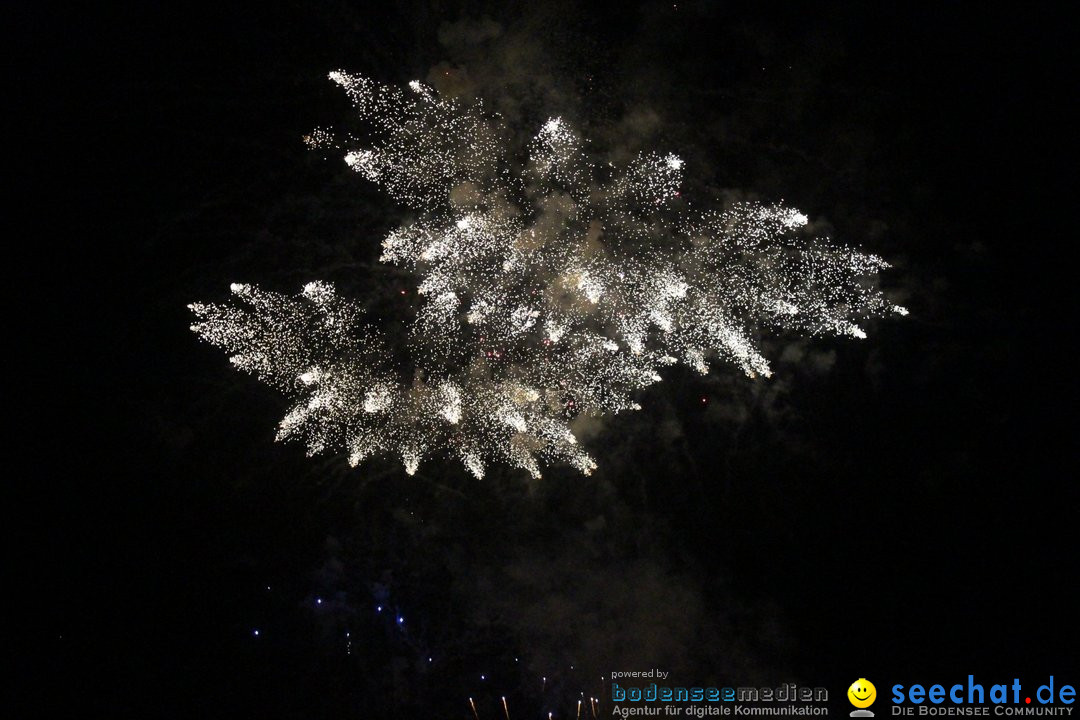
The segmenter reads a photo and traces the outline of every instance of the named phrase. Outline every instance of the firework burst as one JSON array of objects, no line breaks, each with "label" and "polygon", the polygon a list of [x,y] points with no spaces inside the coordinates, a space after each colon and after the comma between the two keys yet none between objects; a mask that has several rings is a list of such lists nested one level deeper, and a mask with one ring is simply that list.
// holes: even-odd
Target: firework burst
[{"label": "firework burst", "polygon": [[[231,363],[281,390],[296,402],[279,425],[278,439],[303,439],[310,453],[345,452],[353,466],[376,453],[397,455],[411,475],[428,456],[448,452],[479,478],[491,462],[509,463],[539,478],[542,464],[566,461],[587,475],[596,465],[571,432],[571,421],[579,414],[599,416],[637,409],[634,392],[661,380],[663,371],[679,362],[705,374],[711,361],[733,364],[751,377],[770,376],[770,367],[753,338],[765,326],[814,335],[866,336],[858,321],[869,316],[907,311],[890,303],[872,280],[887,264],[882,259],[806,234],[807,216],[781,204],[739,203],[722,210],[698,211],[679,195],[684,160],[673,154],[642,153],[623,167],[593,162],[586,141],[562,118],[549,118],[522,149],[500,117],[479,103],[442,97],[417,81],[404,90],[336,71],[329,78],[343,88],[370,131],[363,146],[320,129],[305,138],[310,146],[341,150],[347,165],[411,211],[413,218],[383,239],[381,260],[414,274],[417,304],[407,338],[386,338],[358,304],[338,294],[330,283],[314,280],[293,296],[234,283],[234,303],[192,305],[197,335],[230,353]],[[391,350],[405,344],[412,364],[406,369]]]}]

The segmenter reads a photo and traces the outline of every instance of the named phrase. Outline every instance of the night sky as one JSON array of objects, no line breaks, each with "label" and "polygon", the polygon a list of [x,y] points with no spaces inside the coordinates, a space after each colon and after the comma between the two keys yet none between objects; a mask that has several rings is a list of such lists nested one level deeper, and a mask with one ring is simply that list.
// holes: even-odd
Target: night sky
[{"label": "night sky", "polygon": [[[513,717],[572,717],[579,692],[599,697],[603,673],[661,666],[685,684],[826,685],[838,698],[854,678],[945,683],[968,675],[1078,678],[1075,380],[1074,164],[1065,155],[1074,133],[1062,116],[1075,94],[1074,43],[1063,9],[1022,4],[999,8],[936,4],[774,6],[762,3],[339,2],[136,4],[76,11],[55,6],[13,10],[15,78],[9,85],[15,212],[6,247],[13,290],[8,378],[15,400],[7,481],[16,573],[6,588],[20,651],[12,717],[78,717],[99,708],[119,717],[472,717],[466,698],[475,697],[482,720],[501,716],[497,698],[507,696]],[[761,339],[775,376],[755,381],[720,363],[706,378],[682,369],[640,394],[643,411],[604,420],[583,440],[601,468],[587,479],[568,467],[552,467],[540,482],[503,467],[478,482],[454,463],[430,461],[412,478],[389,458],[349,468],[342,457],[305,457],[303,446],[272,442],[287,403],[189,332],[188,302],[222,300],[235,280],[287,292],[320,278],[358,296],[390,296],[405,279],[374,267],[382,238],[403,212],[337,159],[306,149],[300,137],[313,128],[348,124],[349,105],[325,75],[338,67],[396,84],[445,72],[522,126],[561,113],[617,151],[673,150],[686,159],[687,190],[708,203],[743,197],[791,202],[837,240],[886,257],[893,265],[881,282],[912,314],[870,322],[866,341],[772,335]]]}]

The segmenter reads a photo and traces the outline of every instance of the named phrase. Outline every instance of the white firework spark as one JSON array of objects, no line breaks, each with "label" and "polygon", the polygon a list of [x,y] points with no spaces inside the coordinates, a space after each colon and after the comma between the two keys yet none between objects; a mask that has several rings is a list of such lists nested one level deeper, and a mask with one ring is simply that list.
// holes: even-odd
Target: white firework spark
[{"label": "white firework spark", "polygon": [[[675,155],[642,154],[623,168],[593,166],[584,140],[560,117],[547,120],[528,144],[524,160],[517,155],[509,130],[480,104],[445,98],[415,80],[406,91],[336,71],[329,78],[344,89],[371,130],[370,146],[342,148],[346,164],[412,210],[416,218],[385,237],[381,259],[415,274],[419,304],[406,343],[413,366],[406,370],[389,354],[386,339],[365,318],[361,307],[322,281],[311,282],[293,297],[234,283],[235,304],[191,304],[197,319],[191,330],[230,353],[233,364],[285,392],[296,402],[279,425],[278,439],[302,438],[311,452],[344,452],[353,466],[374,454],[394,453],[411,475],[427,456],[449,452],[478,478],[490,462],[507,462],[539,478],[542,464],[568,462],[587,475],[596,465],[576,440],[569,423],[578,414],[601,415],[636,409],[634,392],[661,380],[661,369],[679,361],[704,374],[711,360],[731,362],[751,377],[771,375],[769,365],[754,343],[753,332],[767,326],[807,333],[866,337],[857,322],[872,315],[907,312],[889,303],[871,280],[886,264],[881,258],[805,235],[806,215],[782,205],[740,203],[722,211],[694,212],[678,197],[684,160]],[[332,134],[319,129],[304,139],[313,147],[339,147]]]}]

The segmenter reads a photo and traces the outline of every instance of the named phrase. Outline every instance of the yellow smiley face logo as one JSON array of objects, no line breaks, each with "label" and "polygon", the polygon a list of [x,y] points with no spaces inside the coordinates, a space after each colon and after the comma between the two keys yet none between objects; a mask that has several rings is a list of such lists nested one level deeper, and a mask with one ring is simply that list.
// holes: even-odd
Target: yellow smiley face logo
[{"label": "yellow smiley face logo", "polygon": [[849,701],[857,708],[866,708],[873,704],[876,698],[876,689],[874,685],[863,677],[851,684],[847,692]]}]

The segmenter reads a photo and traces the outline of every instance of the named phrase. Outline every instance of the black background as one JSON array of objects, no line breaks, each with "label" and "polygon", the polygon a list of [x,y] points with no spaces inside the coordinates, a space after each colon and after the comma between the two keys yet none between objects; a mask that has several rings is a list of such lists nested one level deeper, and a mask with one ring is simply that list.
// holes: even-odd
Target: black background
[{"label": "black background", "polygon": [[[12,170],[17,220],[9,231],[12,421],[8,506],[16,530],[13,622],[28,642],[11,696],[30,715],[80,714],[95,706],[124,715],[468,717],[471,695],[495,718],[494,697],[509,695],[515,716],[573,716],[576,693],[599,694],[596,672],[641,668],[602,643],[585,646],[572,626],[561,637],[532,614],[536,591],[561,600],[572,614],[594,600],[582,575],[594,573],[611,595],[634,595],[617,566],[641,562],[678,592],[640,597],[625,622],[601,601],[595,621],[628,638],[689,591],[705,627],[669,665],[683,683],[828,685],[838,713],[847,683],[865,676],[879,685],[1019,679],[1033,688],[1051,674],[1076,684],[1075,300],[1071,136],[1062,114],[1075,92],[1068,22],[1056,6],[786,6],[716,3],[549,6],[525,3],[339,3],[15,9]],[[301,448],[271,443],[284,403],[188,333],[186,302],[221,299],[234,279],[289,291],[320,277],[361,293],[373,286],[366,269],[396,210],[339,163],[306,150],[298,138],[313,127],[341,123],[349,108],[324,76],[337,66],[395,83],[423,77],[446,56],[437,32],[446,23],[485,15],[549,48],[550,67],[518,69],[554,75],[578,101],[570,108],[539,106],[541,113],[598,113],[597,127],[642,105],[657,109],[667,129],[650,140],[684,153],[692,183],[788,201],[831,226],[831,234],[894,261],[885,282],[913,314],[877,323],[863,343],[819,339],[794,345],[827,369],[781,362],[771,387],[719,367],[708,380],[681,373],[644,394],[639,417],[613,421],[588,443],[603,468],[595,482],[555,468],[537,489],[508,469],[478,483],[436,460],[410,479],[388,460],[350,471],[340,458],[306,459]],[[382,586],[408,620],[408,636],[370,611]],[[488,584],[510,560],[544,578],[537,586]],[[335,597],[332,617],[311,606],[316,597]],[[341,632],[347,624],[358,643],[346,657]],[[418,514],[440,529],[429,534],[410,519]],[[608,510],[603,530],[580,530]],[[559,679],[541,693],[540,675]]]}]

